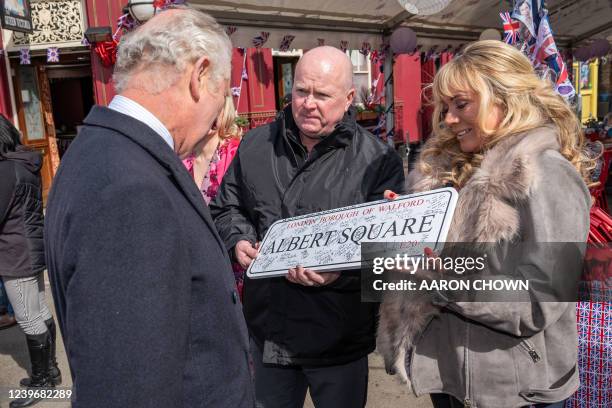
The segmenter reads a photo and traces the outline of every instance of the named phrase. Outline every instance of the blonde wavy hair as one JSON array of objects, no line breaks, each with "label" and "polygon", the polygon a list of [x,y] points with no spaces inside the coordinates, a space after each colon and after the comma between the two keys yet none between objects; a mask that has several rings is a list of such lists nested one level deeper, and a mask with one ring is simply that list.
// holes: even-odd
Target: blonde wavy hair
[{"label": "blonde wavy hair", "polygon": [[221,141],[233,138],[241,139],[242,135],[242,130],[236,123],[237,114],[232,95],[228,95],[225,99],[225,103],[219,116],[217,119],[217,134]]},{"label": "blonde wavy hair", "polygon": [[[421,155],[423,159],[443,156],[450,164],[450,169],[446,169],[438,175],[444,183],[450,182],[459,187],[463,187],[478,167],[484,156],[480,153],[465,153],[461,151],[457,137],[443,125],[443,97],[450,98],[460,93],[472,93],[479,103],[477,123],[482,133],[486,135],[484,150],[489,149],[504,139],[547,124],[554,124],[558,130],[558,139],[561,154],[572,163],[588,185],[590,181],[589,175],[595,163],[583,153],[584,140],[579,120],[566,101],[554,91],[552,84],[539,78],[536,74],[530,62],[520,51],[500,41],[487,40],[475,42],[466,47],[463,53],[449,62],[437,73],[431,86],[434,109],[433,118],[433,137],[427,144]],[[504,116],[496,129],[488,129],[485,122],[493,106],[499,106]],[[425,176],[441,170],[435,168],[425,160],[421,160],[418,168]]]}]

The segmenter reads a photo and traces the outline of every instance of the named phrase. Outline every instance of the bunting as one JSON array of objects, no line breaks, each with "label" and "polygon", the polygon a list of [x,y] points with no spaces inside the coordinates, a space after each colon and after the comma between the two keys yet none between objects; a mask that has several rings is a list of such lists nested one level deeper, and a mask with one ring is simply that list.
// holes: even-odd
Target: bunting
[{"label": "bunting", "polygon": [[47,50],[47,62],[50,63],[55,63],[59,62],[59,49],[56,47],[49,47]]},{"label": "bunting", "polygon": [[285,35],[282,39],[279,48],[279,50],[284,52],[289,50],[291,44],[295,37],[294,35]]},{"label": "bunting", "polygon": [[371,46],[369,42],[363,42],[359,51],[361,54],[367,57],[371,50]]},{"label": "bunting", "polygon": [[23,65],[29,65],[31,64],[30,51],[29,49],[25,48],[21,48],[20,51],[20,64]]},{"label": "bunting", "polygon": [[270,33],[268,32],[260,32],[260,35],[257,36],[253,38],[252,43],[255,48],[260,48],[265,44],[269,37]]}]

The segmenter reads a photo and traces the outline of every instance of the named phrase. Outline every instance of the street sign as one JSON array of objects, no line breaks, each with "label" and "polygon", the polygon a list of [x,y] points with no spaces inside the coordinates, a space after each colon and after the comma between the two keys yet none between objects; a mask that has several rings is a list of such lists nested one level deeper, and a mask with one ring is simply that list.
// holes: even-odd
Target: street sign
[{"label": "street sign", "polygon": [[361,255],[360,244],[366,242],[381,242],[398,243],[403,252],[412,255],[421,255],[425,246],[439,252],[446,238],[457,200],[457,192],[452,188],[444,188],[417,194],[401,196],[394,200],[383,200],[330,210],[277,221],[270,227],[259,247],[259,255],[251,264],[247,271],[247,275],[252,278],[281,276],[287,273],[288,269],[298,265],[317,271],[330,271],[353,269],[361,267]]}]

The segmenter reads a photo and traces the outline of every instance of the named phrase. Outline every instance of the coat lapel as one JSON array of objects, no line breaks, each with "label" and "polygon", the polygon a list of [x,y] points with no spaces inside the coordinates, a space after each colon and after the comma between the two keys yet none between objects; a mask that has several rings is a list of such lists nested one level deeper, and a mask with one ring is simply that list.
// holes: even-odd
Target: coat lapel
[{"label": "coat lapel", "polygon": [[120,133],[139,145],[158,161],[160,165],[167,169],[175,180],[177,185],[212,232],[225,254],[225,246],[219,236],[208,208],[205,203],[199,190],[190,175],[177,155],[159,135],[147,125],[131,117],[105,107],[94,106],[84,121],[85,125],[106,128]]}]

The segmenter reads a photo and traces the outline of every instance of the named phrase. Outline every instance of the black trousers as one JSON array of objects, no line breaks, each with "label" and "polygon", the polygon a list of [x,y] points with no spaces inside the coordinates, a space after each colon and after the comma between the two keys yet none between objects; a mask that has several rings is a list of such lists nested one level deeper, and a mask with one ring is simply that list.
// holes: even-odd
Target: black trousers
[{"label": "black trousers", "polygon": [[271,365],[262,363],[262,352],[256,344],[251,339],[251,350],[255,374],[256,408],[303,408],[307,390],[309,390],[311,397],[316,408],[361,408],[365,407],[367,396],[368,372],[368,363],[367,356],[352,362],[341,365],[321,367],[287,366]]},{"label": "black trousers", "polygon": [[[463,402],[462,402],[450,395],[446,394],[430,394],[430,395],[434,408],[463,408],[464,406]],[[542,408],[563,408],[565,404],[565,401],[549,404],[544,403],[542,404],[536,404],[531,406],[527,405],[526,407]]]}]

